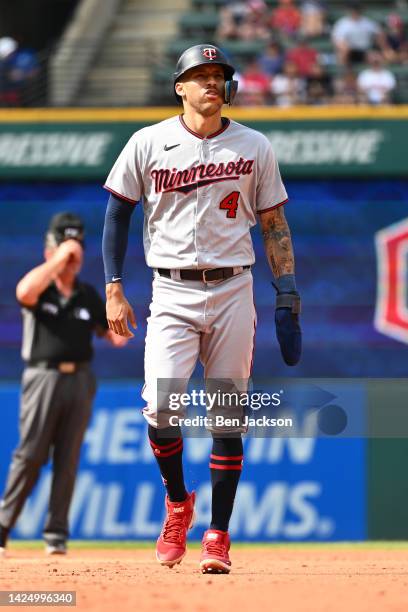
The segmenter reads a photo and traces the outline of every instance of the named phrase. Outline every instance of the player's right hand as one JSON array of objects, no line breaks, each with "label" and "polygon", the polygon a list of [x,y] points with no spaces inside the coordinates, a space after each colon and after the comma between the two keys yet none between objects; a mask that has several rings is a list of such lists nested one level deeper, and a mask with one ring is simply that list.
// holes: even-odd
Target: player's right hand
[{"label": "player's right hand", "polygon": [[132,308],[123,293],[120,283],[111,283],[106,286],[107,301],[106,299],[106,314],[109,327],[115,333],[126,338],[134,337],[134,335],[129,328],[128,321],[135,330],[137,327],[136,319]]}]

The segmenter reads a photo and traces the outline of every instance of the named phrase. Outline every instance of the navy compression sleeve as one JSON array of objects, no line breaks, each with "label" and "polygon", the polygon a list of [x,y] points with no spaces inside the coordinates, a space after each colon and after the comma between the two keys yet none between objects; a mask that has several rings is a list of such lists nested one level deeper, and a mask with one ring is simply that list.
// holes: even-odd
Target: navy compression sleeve
[{"label": "navy compression sleeve", "polygon": [[103,258],[105,275],[105,282],[109,283],[122,281],[123,266],[128,242],[128,235],[131,216],[135,207],[134,205],[111,194],[108,201],[105,217],[102,245]]}]

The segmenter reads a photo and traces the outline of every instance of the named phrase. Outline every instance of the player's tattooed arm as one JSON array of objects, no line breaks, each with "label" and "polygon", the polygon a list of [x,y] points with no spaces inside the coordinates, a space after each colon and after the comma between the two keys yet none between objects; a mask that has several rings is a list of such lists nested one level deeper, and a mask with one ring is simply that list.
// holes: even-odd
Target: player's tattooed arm
[{"label": "player's tattooed arm", "polygon": [[290,230],[284,212],[284,207],[280,206],[267,212],[260,214],[260,220],[267,259],[274,275],[277,278],[283,275],[294,274],[294,256]]}]

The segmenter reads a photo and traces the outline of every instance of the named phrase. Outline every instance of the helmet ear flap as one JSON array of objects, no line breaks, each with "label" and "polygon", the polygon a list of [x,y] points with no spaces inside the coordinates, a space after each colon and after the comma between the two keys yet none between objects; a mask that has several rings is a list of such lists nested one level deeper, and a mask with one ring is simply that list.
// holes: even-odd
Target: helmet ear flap
[{"label": "helmet ear flap", "polygon": [[238,89],[238,81],[231,79],[225,81],[225,92],[224,97],[225,99],[225,103],[231,106],[233,102]]}]

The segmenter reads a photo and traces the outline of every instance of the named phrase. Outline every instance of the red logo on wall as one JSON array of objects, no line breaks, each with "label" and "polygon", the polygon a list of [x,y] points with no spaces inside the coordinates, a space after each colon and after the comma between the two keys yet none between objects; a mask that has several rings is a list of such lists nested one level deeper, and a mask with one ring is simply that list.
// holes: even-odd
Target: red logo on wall
[{"label": "red logo on wall", "polygon": [[375,233],[377,257],[378,280],[377,285],[377,297],[375,319],[375,328],[380,332],[395,339],[408,344],[408,218]]},{"label": "red logo on wall", "polygon": [[217,53],[216,49],[212,48],[207,48],[203,49],[203,55],[207,58],[211,60],[215,59],[217,54]]}]

